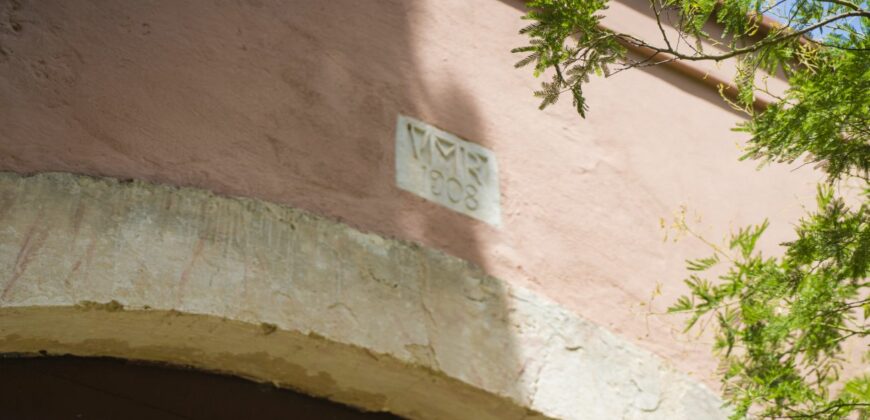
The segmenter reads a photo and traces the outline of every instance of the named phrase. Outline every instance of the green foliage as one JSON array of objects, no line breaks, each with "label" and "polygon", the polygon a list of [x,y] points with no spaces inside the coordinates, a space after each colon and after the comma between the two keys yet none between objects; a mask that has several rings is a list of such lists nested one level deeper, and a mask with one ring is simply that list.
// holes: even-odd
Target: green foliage
[{"label": "green foliage", "polygon": [[625,55],[625,50],[607,30],[598,29],[601,17],[598,13],[606,8],[606,2],[602,0],[533,0],[528,4],[533,10],[524,18],[535,22],[520,30],[520,34],[526,34],[531,38],[530,45],[513,49],[513,53],[527,53],[526,57],[515,64],[518,68],[533,63],[535,76],[543,75],[549,69],[553,70],[550,82],[542,82],[542,89],[533,94],[542,99],[541,109],[555,103],[564,92],[571,92],[574,106],[579,114],[584,117],[587,107],[582,89],[583,84],[588,82],[591,75],[610,75],[609,66]]},{"label": "green foliage", "polygon": [[[870,112],[870,54],[866,51],[851,51],[833,48],[823,48],[807,53],[802,59],[804,66],[797,71],[791,71],[790,88],[782,100],[772,105],[739,128],[752,135],[746,157],[779,162],[791,162],[805,155],[812,161],[819,163],[832,180],[850,176],[862,178],[867,182],[870,171],[870,148],[868,126],[868,116]],[[851,43],[851,47],[870,50],[870,41],[865,37],[859,42]]]},{"label": "green foliage", "polygon": [[[708,317],[716,321],[714,350],[721,360],[724,393],[735,408],[735,418],[742,418],[750,413],[762,417],[844,417],[850,413],[870,414],[870,384],[867,377],[848,378],[844,391],[834,397],[829,388],[842,374],[842,345],[845,340],[870,334],[866,324],[866,312],[868,307],[867,276],[870,271],[870,209],[867,201],[852,210],[826,186],[818,192],[818,209],[801,220],[796,229],[797,240],[785,244],[786,254],[780,258],[764,257],[757,249],[757,243],[768,223],[741,230],[732,237],[727,249],[715,249],[713,256],[688,262],[688,269],[694,271],[685,282],[690,290],[689,296],[682,296],[669,311],[690,313],[689,329],[700,319]],[[713,281],[703,277],[703,273],[713,271],[721,261],[728,261],[728,269]]]},{"label": "green foliage", "polygon": [[[529,37],[528,45],[511,50],[526,55],[515,66],[521,67],[533,64],[535,77],[547,74],[549,78],[535,94],[542,99],[542,109],[556,102],[563,93],[570,92],[581,116],[585,117],[586,106],[582,88],[592,75],[608,76],[629,68],[650,66],[677,60],[694,61],[718,61],[737,58],[740,72],[734,80],[739,90],[738,101],[751,112],[755,92],[767,90],[755,84],[754,76],[759,69],[771,73],[780,70],[790,77],[811,70],[818,51],[840,50],[842,55],[857,57],[853,70],[859,73],[859,66],[866,63],[866,37],[870,10],[867,0],[857,3],[844,0],[797,0],[787,12],[788,25],[770,28],[763,36],[759,36],[761,16],[784,2],[764,0],[651,0],[650,4],[662,34],[662,41],[651,41],[640,39],[630,34],[612,31],[601,26],[602,12],[607,9],[607,0],[533,0],[526,3],[530,10],[524,18],[533,22],[519,32]],[[724,37],[718,38],[706,33],[703,26],[713,19],[724,28]],[[628,57],[626,46],[638,47],[653,52],[639,61]],[[732,51],[724,53],[706,53],[704,44],[727,45]],[[669,39],[664,29],[670,23],[681,32],[679,39]],[[694,47],[679,49],[677,40],[695,38]],[[822,41],[802,36],[824,30],[828,36]],[[680,17],[672,22],[662,21],[669,12],[677,13]],[[867,76],[865,67],[863,77],[865,84]]]},{"label": "green foliage", "polygon": [[[770,1],[750,0],[651,0],[650,5],[663,39],[645,40],[603,28],[600,14],[607,6],[607,0],[537,0],[529,2],[531,24],[521,31],[529,37],[529,45],[513,50],[527,55],[516,66],[534,65],[534,76],[547,75],[548,79],[535,95],[542,99],[541,109],[556,102],[561,94],[570,92],[579,115],[586,117],[587,106],[582,87],[592,75],[610,76],[623,70],[674,61],[737,60],[738,68],[734,81],[738,94],[728,102],[749,114],[747,121],[735,129],[750,135],[745,156],[763,163],[805,160],[825,172],[829,180],[818,188],[817,206],[796,224],[794,240],[782,244],[782,256],[763,256],[757,246],[769,223],[738,230],[725,248],[711,244],[712,256],[687,261],[689,294],[678,299],[669,311],[689,314],[686,330],[712,324],[715,336],[714,353],[719,357],[724,395],[734,410],[734,418],[870,418],[870,376],[851,374],[843,370],[843,344],[850,339],[866,345],[870,315],[870,124],[870,42],[867,37],[870,15],[869,1],[827,0]],[[784,74],[790,86],[780,97],[768,91],[758,72]],[[761,16],[781,8],[784,25],[760,31]],[[691,49],[677,48],[664,29],[669,24],[680,30],[680,40],[695,39]],[[837,187],[845,182],[862,191],[845,200],[838,195]],[[725,32],[725,38],[714,38],[704,31],[709,21],[716,21]],[[778,99],[765,109],[757,109],[754,99],[760,92]],[[726,52],[707,53],[702,46],[717,43],[731,48]],[[652,52],[641,60],[630,58],[626,47]],[[664,19],[676,14],[674,22]]]}]

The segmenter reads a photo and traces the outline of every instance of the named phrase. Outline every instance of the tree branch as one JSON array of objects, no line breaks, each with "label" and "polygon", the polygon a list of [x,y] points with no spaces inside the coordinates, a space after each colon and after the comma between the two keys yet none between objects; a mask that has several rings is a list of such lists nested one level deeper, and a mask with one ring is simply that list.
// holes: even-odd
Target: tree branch
[{"label": "tree branch", "polygon": [[842,403],[838,404],[833,404],[824,409],[804,414],[799,414],[783,416],[775,417],[778,418],[796,419],[801,418],[815,418],[821,415],[829,412],[833,410],[837,410],[843,408],[849,408],[870,407],[870,404],[864,403]]},{"label": "tree branch", "polygon": [[819,0],[820,2],[827,3],[831,3],[841,5],[850,8],[854,10],[860,11],[863,9],[857,5],[848,1],[842,0]]},{"label": "tree branch", "polygon": [[636,37],[628,34],[620,33],[614,33],[615,36],[628,43],[638,46],[648,48],[660,53],[669,54],[682,60],[691,61],[720,61],[753,52],[770,45],[782,42],[789,39],[797,37],[815,30],[842,19],[861,16],[870,18],[870,11],[860,10],[858,11],[848,12],[836,15],[799,30],[789,32],[781,35],[766,39],[744,48],[736,48],[726,53],[711,55],[702,54],[700,55],[690,55],[684,54],[669,47],[664,48],[651,45]]}]

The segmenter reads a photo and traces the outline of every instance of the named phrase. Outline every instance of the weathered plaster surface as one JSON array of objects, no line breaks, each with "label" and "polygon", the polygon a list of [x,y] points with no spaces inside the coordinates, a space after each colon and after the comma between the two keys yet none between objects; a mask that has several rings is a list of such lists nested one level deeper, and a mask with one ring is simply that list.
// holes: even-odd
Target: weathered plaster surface
[{"label": "weathered plaster surface", "polygon": [[[581,121],[567,100],[541,113],[531,93],[540,86],[527,69],[512,68],[519,57],[509,51],[527,41],[516,32],[525,25],[521,0],[384,0],[110,1],[68,0],[60,1],[0,1],[0,169],[22,173],[61,171],[190,186],[284,204],[336,219],[367,232],[414,241],[470,261],[510,284],[525,287],[673,362],[680,369],[717,384],[709,343],[681,334],[683,318],[656,315],[683,293],[684,260],[708,253],[698,241],[663,242],[659,219],[668,219],[683,204],[703,218],[698,228],[714,242],[738,227],[770,217],[774,222],[764,239],[769,251],[792,236],[792,222],[802,214],[798,197],[812,198],[814,176],[808,166],[794,172],[779,166],[756,172],[754,162],[738,162],[743,134],[729,131],[740,118],[706,87],[662,69],[627,71],[608,79],[594,79],[586,88],[591,109],[588,118]],[[414,117],[492,150],[499,163],[501,226],[496,228],[399,189],[395,182],[395,127],[398,114]],[[630,28],[655,27],[644,1],[632,0],[614,4],[609,17]],[[660,282],[663,295],[649,299]]]},{"label": "weathered plaster surface", "polygon": [[[531,291],[501,281],[459,259],[420,245],[387,239],[293,209],[256,200],[218,197],[206,191],[60,174],[44,174],[28,177],[3,172],[0,176],[0,352],[46,351],[90,355],[99,354],[183,363],[276,382],[372,410],[387,410],[418,418],[518,418],[527,414],[523,407],[557,418],[646,418],[689,419],[722,417],[715,396],[655,357]],[[88,303],[116,301],[108,306]]]}]

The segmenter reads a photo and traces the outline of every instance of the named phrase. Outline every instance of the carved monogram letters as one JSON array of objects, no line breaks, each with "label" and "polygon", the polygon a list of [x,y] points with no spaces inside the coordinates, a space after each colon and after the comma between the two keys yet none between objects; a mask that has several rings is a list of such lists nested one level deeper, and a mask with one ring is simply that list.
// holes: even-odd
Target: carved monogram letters
[{"label": "carved monogram letters", "polygon": [[496,160],[492,152],[476,144],[463,140],[458,137],[417,120],[400,115],[398,119],[396,139],[396,165],[397,183],[399,187],[441,205],[496,226],[500,225],[499,191]]}]

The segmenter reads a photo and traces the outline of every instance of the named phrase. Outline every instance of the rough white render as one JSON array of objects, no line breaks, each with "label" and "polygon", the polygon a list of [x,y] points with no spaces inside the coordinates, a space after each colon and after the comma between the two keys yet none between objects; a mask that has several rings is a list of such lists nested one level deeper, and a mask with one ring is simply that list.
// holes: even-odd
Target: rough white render
[{"label": "rough white render", "polygon": [[[418,245],[360,232],[340,223],[262,201],[215,196],[207,191],[61,174],[21,175],[0,173],[0,352],[48,351],[161,360],[234,373],[295,388],[372,410],[388,410],[414,418],[497,418],[530,416],[538,412],[553,418],[578,419],[648,418],[676,419],[724,418],[720,402],[709,390],[670,369],[659,358],[531,292],[506,284],[457,258]],[[244,334],[222,336],[218,327],[197,330],[203,337],[187,339],[165,321],[166,313],[190,317],[189,332],[218,319],[262,329],[264,333],[248,340]],[[352,378],[353,370],[375,372],[385,360],[410,372],[408,378],[387,381]],[[304,376],[268,366],[277,361],[303,366]],[[304,383],[326,375],[342,393]],[[89,310],[94,302],[123,304],[121,311]],[[159,345],[182,339],[184,351],[160,352]],[[354,359],[334,348],[357,349],[371,356]],[[289,344],[307,338],[323,343],[304,353],[302,344]],[[127,333],[139,320],[150,329],[144,334]],[[242,350],[266,356],[240,363]],[[310,361],[317,352],[338,362],[331,364]],[[349,391],[380,396],[375,398],[354,398]],[[425,381],[429,378],[433,392],[427,397]],[[413,384],[416,398],[406,391]]]}]

